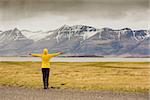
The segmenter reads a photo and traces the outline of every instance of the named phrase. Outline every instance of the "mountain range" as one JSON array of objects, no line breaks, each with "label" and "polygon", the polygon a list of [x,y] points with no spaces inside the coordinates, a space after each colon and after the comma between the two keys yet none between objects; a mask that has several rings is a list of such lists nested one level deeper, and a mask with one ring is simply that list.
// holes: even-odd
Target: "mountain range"
[{"label": "mountain range", "polygon": [[100,29],[92,27],[93,26],[79,25],[70,26],[66,25],[63,25],[63,26],[55,30],[45,31],[37,31],[35,32],[27,30],[20,30],[16,28],[15,28],[11,30],[4,31],[0,31],[0,56],[28,56],[29,53],[41,53],[44,48],[48,48],[49,49],[49,53],[60,52],[58,51],[64,52],[64,56],[100,56],[109,57],[113,56],[118,57],[149,57],[150,55],[150,30],[133,30],[129,28],[118,29],[104,28]]}]

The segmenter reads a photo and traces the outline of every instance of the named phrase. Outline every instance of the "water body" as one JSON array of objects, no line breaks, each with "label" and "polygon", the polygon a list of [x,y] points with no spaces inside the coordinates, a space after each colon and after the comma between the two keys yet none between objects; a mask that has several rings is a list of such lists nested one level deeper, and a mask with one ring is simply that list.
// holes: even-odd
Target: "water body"
[{"label": "water body", "polygon": [[[54,57],[56,58],[52,58],[51,61],[54,62],[150,62],[150,58],[106,58],[92,57]],[[26,61],[31,61],[40,62],[41,60],[41,58],[37,57],[0,57],[0,61],[12,61],[17,62],[15,61],[19,62]]]}]

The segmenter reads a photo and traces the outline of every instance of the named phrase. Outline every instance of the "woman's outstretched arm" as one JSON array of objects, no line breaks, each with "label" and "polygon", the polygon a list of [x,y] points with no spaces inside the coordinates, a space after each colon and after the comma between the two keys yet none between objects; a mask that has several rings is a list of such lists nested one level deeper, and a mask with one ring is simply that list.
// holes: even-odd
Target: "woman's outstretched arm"
[{"label": "woman's outstretched arm", "polygon": [[49,56],[54,57],[59,56],[57,55],[64,54],[62,52],[58,52],[58,53],[49,54]]},{"label": "woman's outstretched arm", "polygon": [[28,54],[34,57],[41,57],[43,55],[41,54]]}]

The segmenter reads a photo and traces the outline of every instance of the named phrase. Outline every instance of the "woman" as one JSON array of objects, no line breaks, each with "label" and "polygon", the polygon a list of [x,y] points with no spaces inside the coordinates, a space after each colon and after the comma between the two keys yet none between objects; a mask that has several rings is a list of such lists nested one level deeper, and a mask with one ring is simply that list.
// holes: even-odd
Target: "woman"
[{"label": "woman", "polygon": [[50,66],[50,62],[49,61],[51,58],[59,55],[63,53],[61,52],[60,52],[52,54],[48,54],[48,49],[45,48],[43,51],[43,54],[29,54],[35,57],[41,57],[42,59],[42,64],[41,68],[42,68],[43,79],[44,89],[48,89],[48,85],[50,84],[48,84],[49,78]]}]

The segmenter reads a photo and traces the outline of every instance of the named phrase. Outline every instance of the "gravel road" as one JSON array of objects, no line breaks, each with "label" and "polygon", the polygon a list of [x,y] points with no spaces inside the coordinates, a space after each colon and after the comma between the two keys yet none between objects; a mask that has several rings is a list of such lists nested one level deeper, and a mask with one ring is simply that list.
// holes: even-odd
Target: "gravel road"
[{"label": "gravel road", "polygon": [[149,100],[149,93],[119,93],[107,91],[88,91],[70,90],[52,89],[45,90],[43,89],[31,89],[25,88],[7,87],[0,87],[0,100]]}]

